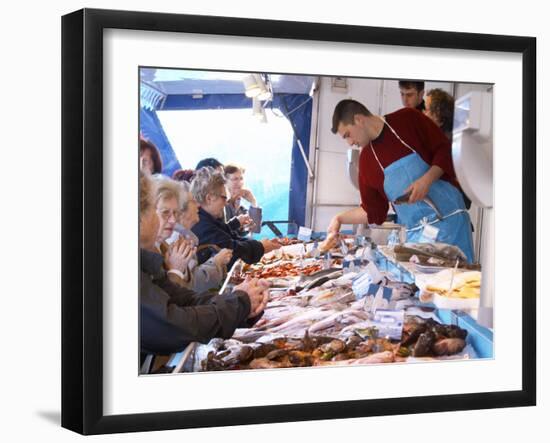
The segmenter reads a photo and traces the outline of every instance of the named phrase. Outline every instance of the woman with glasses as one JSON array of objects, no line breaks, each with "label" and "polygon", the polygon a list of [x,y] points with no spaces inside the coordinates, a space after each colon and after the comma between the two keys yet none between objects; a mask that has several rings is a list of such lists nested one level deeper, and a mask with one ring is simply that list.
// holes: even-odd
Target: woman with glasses
[{"label": "woman with glasses", "polygon": [[233,250],[233,257],[228,264],[229,268],[239,258],[250,264],[258,262],[264,254],[280,247],[280,242],[265,239],[260,241],[242,238],[225,223],[224,216],[224,210],[228,200],[225,177],[221,172],[217,172],[211,168],[202,168],[196,172],[196,175],[191,184],[191,191],[196,201],[200,204],[199,215],[199,221],[192,229],[193,233],[199,238],[199,244],[214,244],[221,248],[227,248]]},{"label": "woman with glasses", "polygon": [[159,227],[157,237],[157,248],[163,255],[165,259],[164,263],[170,279],[181,286],[200,292],[219,287],[224,279],[227,264],[231,258],[232,254],[230,250],[225,249],[200,265],[196,253],[199,239],[189,230],[198,220],[198,206],[190,195],[188,188],[184,188],[183,184],[162,176],[155,176],[157,186],[155,194],[156,210],[159,220]]},{"label": "woman with glasses", "polygon": [[[263,280],[249,279],[234,288],[232,292],[222,296],[211,293],[199,293],[173,284],[163,266],[163,258],[158,252],[156,244],[160,224],[174,223],[174,214],[168,205],[161,205],[161,214],[159,218],[158,202],[155,207],[153,183],[146,174],[140,171],[140,223],[139,230],[140,252],[140,345],[142,357],[147,353],[166,354],[182,351],[192,340],[204,343],[215,337],[230,338],[237,327],[250,327],[259,319],[262,314],[268,299],[268,284]],[[168,195],[167,191],[162,191],[163,196]],[[171,199],[166,196],[163,201]]]}]

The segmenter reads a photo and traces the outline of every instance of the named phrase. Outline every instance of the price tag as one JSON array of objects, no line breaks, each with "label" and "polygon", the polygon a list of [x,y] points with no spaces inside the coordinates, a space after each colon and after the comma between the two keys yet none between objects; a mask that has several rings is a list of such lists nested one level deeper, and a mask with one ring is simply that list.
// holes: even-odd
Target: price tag
[{"label": "price tag", "polygon": [[330,252],[328,252],[325,256],[324,260],[323,261],[323,269],[330,269],[332,265],[332,257]]},{"label": "price tag", "polygon": [[376,284],[382,281],[382,275],[376,266],[373,262],[369,262],[366,267],[365,269],[367,273],[371,276],[372,280],[372,282]]},{"label": "price tag", "polygon": [[392,310],[378,309],[375,314],[371,325],[374,326],[379,330],[379,337],[387,337],[396,340],[401,340],[404,321],[404,310]]},{"label": "price tag", "polygon": [[437,238],[440,229],[432,225],[426,224],[423,229],[423,231],[421,237],[421,241],[428,242],[435,242]]},{"label": "price tag", "polygon": [[301,226],[300,225],[297,237],[300,240],[305,241],[307,242],[311,240],[312,230],[312,229]]}]

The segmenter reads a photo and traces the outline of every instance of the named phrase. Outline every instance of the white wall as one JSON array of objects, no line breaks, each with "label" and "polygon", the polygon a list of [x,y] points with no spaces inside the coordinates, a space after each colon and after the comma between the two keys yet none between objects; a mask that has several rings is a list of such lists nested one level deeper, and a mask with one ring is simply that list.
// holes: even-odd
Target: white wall
[{"label": "white wall", "polygon": [[[550,309],[547,295],[550,291],[550,283],[543,277],[550,265],[549,255],[539,252],[550,248],[548,231],[539,229],[538,296],[538,406],[532,407],[352,419],[145,433],[84,438],[59,427],[60,397],[60,159],[60,16],[84,6],[90,7],[291,20],[454,31],[538,36],[538,149],[539,228],[550,216],[549,181],[550,156],[542,150],[546,123],[550,118],[550,88],[541,88],[550,74],[550,34],[544,2],[525,0],[521,3],[495,3],[464,0],[448,14],[442,14],[441,1],[416,1],[412,12],[410,1],[378,2],[338,5],[328,2],[286,1],[251,3],[243,0],[190,2],[130,0],[53,1],[52,2],[24,1],[5,3],[2,10],[4,19],[1,29],[2,67],[0,71],[3,105],[0,109],[4,165],[0,178],[3,211],[1,221],[4,258],[0,288],[3,315],[0,324],[3,356],[0,374],[2,424],[0,431],[2,441],[13,442],[154,442],[164,439],[168,441],[279,442],[283,439],[328,442],[348,440],[384,441],[403,438],[412,443],[442,439],[447,443],[470,441],[543,441],[548,433],[546,426],[550,412],[550,385],[545,376],[550,369],[550,356],[543,347],[550,339],[550,324],[541,316]],[[41,115],[29,114],[28,91],[39,94]],[[512,204],[504,210],[514,217],[518,210]],[[321,386],[320,389],[338,390],[338,386]],[[519,323],[502,327],[519,328]],[[365,378],[365,384],[377,382]],[[511,242],[516,235],[511,228]]]},{"label": "white wall", "polygon": [[332,112],[339,101],[350,97],[363,103],[369,108],[373,103],[378,107],[380,92],[380,81],[367,79],[348,79],[348,92],[332,91],[330,77],[322,77],[319,92],[319,103],[317,153],[316,190],[312,199],[313,221],[313,229],[317,231],[325,231],[332,216],[341,211],[357,206],[360,201],[358,190],[353,187],[347,175],[347,152],[348,146],[340,136],[332,133]]}]

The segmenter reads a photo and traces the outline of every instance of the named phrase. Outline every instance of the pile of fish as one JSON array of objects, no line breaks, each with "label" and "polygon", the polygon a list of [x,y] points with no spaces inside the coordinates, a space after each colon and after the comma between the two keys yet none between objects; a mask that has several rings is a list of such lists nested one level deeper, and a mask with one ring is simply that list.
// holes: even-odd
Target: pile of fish
[{"label": "pile of fish", "polygon": [[403,330],[403,336],[398,353],[402,356],[424,357],[435,356],[444,356],[456,354],[460,352],[465,348],[466,344],[467,331],[455,325],[443,325],[430,318],[428,319],[422,319],[418,317],[410,317],[409,321],[405,322]]},{"label": "pile of fish", "polygon": [[[377,285],[392,289],[390,301],[372,296],[366,296],[357,300],[352,288],[353,273],[343,274],[341,270],[331,274],[329,279],[316,286],[300,288],[297,284],[281,288],[271,287],[270,300],[261,319],[251,328],[237,329],[230,340],[213,339],[206,345],[201,345],[196,348],[192,366],[194,371],[209,371],[243,369],[254,369],[367,364],[401,362],[416,358],[444,358],[462,353],[466,345],[467,331],[453,325],[443,325],[431,318],[405,314],[402,318],[403,328],[401,337],[382,336],[373,319],[377,309],[393,308],[388,303],[407,302],[413,296],[418,288],[410,284],[392,281],[386,273]],[[279,255],[279,260],[239,269],[239,277],[243,279],[247,275],[261,276],[268,268],[275,274],[270,281],[280,276],[276,269],[290,271],[286,257]],[[299,266],[293,266],[291,273]],[[380,307],[380,301],[387,304]]]},{"label": "pile of fish", "polygon": [[395,361],[395,345],[386,339],[374,338],[366,340],[358,336],[351,336],[346,341],[324,336],[311,336],[307,333],[302,339],[278,338],[265,342],[246,344],[240,343],[236,340],[228,340],[222,343],[217,343],[219,347],[209,352],[206,359],[201,362],[201,370],[205,371],[239,369],[257,369],[303,367],[346,364],[386,363]]},{"label": "pile of fish", "polygon": [[301,338],[284,336],[264,335],[252,342],[244,342],[235,338],[228,340],[213,339],[209,344],[207,353],[201,361],[198,370],[207,371],[245,369],[257,369],[344,365],[375,364],[407,361],[407,357],[438,357],[456,354],[462,351],[466,345],[467,331],[454,325],[443,325],[432,319],[424,319],[414,316],[406,316],[402,339],[398,341],[379,336],[376,328],[350,328],[338,337],[312,333],[310,327]]},{"label": "pile of fish", "polygon": [[255,265],[245,265],[240,273],[240,274],[233,276],[237,279],[243,280],[247,275],[254,278],[291,277],[302,275],[310,275],[321,270],[323,264],[317,261],[301,266],[291,262],[286,262],[273,265],[265,265],[261,264]]}]

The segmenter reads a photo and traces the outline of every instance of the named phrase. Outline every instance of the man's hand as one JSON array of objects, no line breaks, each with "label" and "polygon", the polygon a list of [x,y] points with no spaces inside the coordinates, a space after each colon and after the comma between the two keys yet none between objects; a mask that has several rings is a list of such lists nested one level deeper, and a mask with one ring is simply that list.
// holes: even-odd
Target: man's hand
[{"label": "man's hand", "polygon": [[333,217],[327,229],[327,233],[328,235],[332,234],[333,236],[339,234],[341,226],[341,222],[338,214],[337,216]]},{"label": "man's hand", "polygon": [[423,200],[428,193],[431,185],[431,181],[423,176],[414,182],[405,190],[404,194],[410,194],[408,201],[409,204],[417,202]]},{"label": "man's hand", "polygon": [[408,194],[410,192],[408,203],[414,203],[422,200],[426,197],[433,182],[437,180],[442,176],[444,172],[439,166],[433,165],[424,175],[414,182],[407,188],[405,189],[404,194]]},{"label": "man's hand", "polygon": [[234,287],[234,289],[246,292],[249,298],[251,307],[248,318],[252,318],[260,314],[265,308],[268,301],[269,293],[268,289],[269,285],[265,280],[259,280],[255,278],[251,279],[247,277],[244,282]]},{"label": "man's hand", "polygon": [[326,239],[322,241],[319,245],[319,249],[321,253],[324,253],[337,246],[339,238],[339,233],[329,233]]}]

